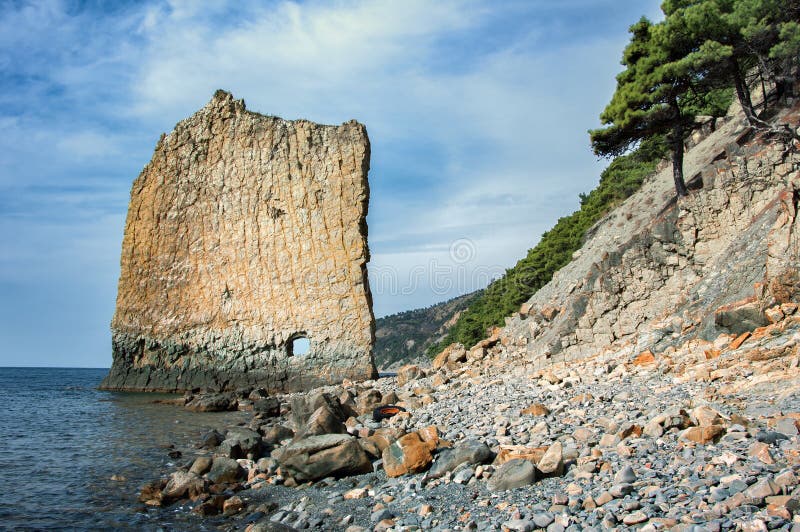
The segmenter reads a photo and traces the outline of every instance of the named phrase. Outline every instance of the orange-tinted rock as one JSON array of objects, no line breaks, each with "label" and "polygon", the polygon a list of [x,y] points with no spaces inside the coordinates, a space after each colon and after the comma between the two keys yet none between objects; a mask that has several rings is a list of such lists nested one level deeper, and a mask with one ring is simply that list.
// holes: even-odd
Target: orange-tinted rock
[{"label": "orange-tinted rock", "polygon": [[246,506],[244,502],[241,498],[237,496],[233,496],[225,500],[222,507],[224,515],[228,516],[233,515],[242,511]]},{"label": "orange-tinted rock", "polygon": [[729,349],[732,350],[738,349],[752,334],[749,332],[744,332],[738,336],[733,340],[729,346]]},{"label": "orange-tinted rock", "polygon": [[643,352],[636,357],[633,362],[634,365],[641,366],[653,364],[656,362],[654,354],[649,350]]},{"label": "orange-tinted rock", "polygon": [[715,425],[721,425],[723,421],[719,413],[715,410],[707,406],[699,406],[689,411],[689,416],[692,422],[696,425],[703,427]]},{"label": "orange-tinted rock", "polygon": [[[258,386],[277,391],[294,391],[351,379],[363,380],[378,376],[372,358],[374,323],[366,268],[368,257],[366,225],[370,147],[365,127],[352,120],[339,126],[320,125],[304,120],[291,121],[250,111],[230,94],[218,90],[208,104],[158,141],[153,157],[133,183],[124,234],[116,308],[112,324],[113,366],[101,386],[105,389],[168,391]],[[294,353],[294,339],[308,337],[311,349],[304,357]]]},{"label": "orange-tinted rock", "polygon": [[446,367],[452,367],[460,361],[465,360],[467,353],[465,347],[459,343],[453,343],[444,348],[434,359],[432,363],[432,369],[437,370]]},{"label": "orange-tinted rock", "polygon": [[501,445],[493,464],[496,465],[501,465],[504,463],[514,459],[524,459],[532,462],[535,464],[541,460],[548,448],[549,447],[528,447],[517,445]]},{"label": "orange-tinted rock", "polygon": [[438,442],[438,435],[433,439],[432,433],[425,428],[425,432],[421,431],[407,434],[396,441],[384,450],[382,454],[384,468],[388,477],[395,477],[411,473],[416,473],[426,470],[430,465],[433,459],[432,452]]},{"label": "orange-tinted rock", "polygon": [[540,403],[534,403],[519,412],[521,415],[544,416],[549,415],[550,411],[546,406]]},{"label": "orange-tinted rock", "polygon": [[748,454],[756,458],[763,463],[769,465],[773,465],[775,462],[774,458],[772,455],[768,444],[761,442],[755,442],[749,447]]},{"label": "orange-tinted rock", "polygon": [[424,372],[418,365],[405,365],[397,370],[397,386],[401,387],[410,382],[426,376]]},{"label": "orange-tinted rock", "polygon": [[691,427],[685,430],[681,434],[681,438],[697,443],[705,444],[717,441],[725,432],[725,427],[718,425],[710,425],[712,426],[698,427]]}]

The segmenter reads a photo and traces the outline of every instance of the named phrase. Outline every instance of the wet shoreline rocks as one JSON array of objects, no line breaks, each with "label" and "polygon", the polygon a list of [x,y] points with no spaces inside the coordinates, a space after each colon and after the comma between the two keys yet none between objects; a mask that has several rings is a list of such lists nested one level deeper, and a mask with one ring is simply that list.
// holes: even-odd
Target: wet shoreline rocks
[{"label": "wet shoreline rocks", "polygon": [[[330,386],[299,394],[237,399],[238,408],[253,412],[250,422],[204,434],[182,466],[141,489],[141,502],[195,513],[219,529],[234,530],[561,530],[602,529],[685,530],[800,530],[800,380],[792,368],[794,354],[749,364],[749,373],[723,382],[687,377],[710,359],[695,359],[700,346],[690,345],[671,354],[669,363],[658,357],[622,362],[600,357],[569,368],[563,366],[533,371],[488,370],[464,359],[450,367],[409,369],[401,387],[395,378]],[[406,409],[386,419],[373,420],[373,408],[391,403]],[[739,354],[734,349],[713,358],[720,367]],[[271,399],[272,408],[260,412],[254,404]]]}]

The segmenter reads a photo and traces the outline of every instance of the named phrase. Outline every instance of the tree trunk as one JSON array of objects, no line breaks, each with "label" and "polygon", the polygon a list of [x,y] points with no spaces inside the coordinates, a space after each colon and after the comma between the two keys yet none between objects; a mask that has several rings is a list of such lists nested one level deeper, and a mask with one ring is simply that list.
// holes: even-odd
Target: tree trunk
[{"label": "tree trunk", "polygon": [[730,66],[734,80],[734,83],[737,96],[749,124],[751,125],[755,125],[757,121],[756,114],[753,107],[750,92],[744,79],[738,64],[735,58],[731,57],[730,60]]},{"label": "tree trunk", "polygon": [[684,145],[683,142],[683,125],[679,123],[673,127],[671,134],[671,142],[672,146],[671,155],[673,170],[673,177],[676,190],[678,196],[686,196],[688,192],[684,179],[683,172]]}]

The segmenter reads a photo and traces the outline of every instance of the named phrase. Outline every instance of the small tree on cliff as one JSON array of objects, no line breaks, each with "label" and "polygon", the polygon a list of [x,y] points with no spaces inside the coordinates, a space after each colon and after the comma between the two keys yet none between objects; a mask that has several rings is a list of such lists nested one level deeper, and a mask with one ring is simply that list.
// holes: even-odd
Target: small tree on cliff
[{"label": "small tree on cliff", "polygon": [[680,17],[673,17],[668,16],[663,22],[655,25],[644,17],[630,28],[631,40],[624,50],[622,64],[627,68],[617,76],[617,87],[611,101],[600,116],[601,120],[607,127],[590,131],[591,141],[594,152],[601,156],[616,156],[623,153],[636,143],[660,134],[666,135],[669,141],[675,186],[678,195],[685,195],[687,191],[683,175],[683,140],[696,124],[694,110],[704,95],[708,93],[715,78],[710,74],[730,51],[718,44],[709,40],[698,47],[685,28],[685,21]]}]

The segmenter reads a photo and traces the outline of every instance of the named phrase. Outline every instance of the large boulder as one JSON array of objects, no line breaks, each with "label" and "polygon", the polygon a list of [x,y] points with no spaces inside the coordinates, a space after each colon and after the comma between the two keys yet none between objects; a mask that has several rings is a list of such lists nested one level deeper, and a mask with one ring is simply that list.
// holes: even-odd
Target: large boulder
[{"label": "large boulder", "polygon": [[280,409],[281,405],[279,400],[273,397],[266,397],[254,401],[253,406],[254,411],[264,417],[276,417],[280,416]]},{"label": "large boulder", "polygon": [[335,416],[338,419],[343,422],[350,416],[337,397],[327,393],[317,391],[302,395],[295,396],[291,400],[291,414],[290,418],[295,428],[299,429],[304,426],[314,412],[323,406],[327,406]]},{"label": "large boulder", "polygon": [[458,364],[466,360],[467,356],[467,351],[463,344],[457,343],[453,343],[444,348],[444,350],[437,355],[432,362],[432,366],[434,370],[445,368],[451,369],[458,366]]},{"label": "large boulder", "polygon": [[207,487],[206,482],[196,474],[179,470],[173,473],[162,491],[161,496],[162,502],[167,503],[185,498],[195,499],[205,492]]},{"label": "large boulder", "polygon": [[432,451],[438,446],[439,440],[435,427],[428,428],[402,436],[384,450],[382,454],[384,468],[388,477],[395,477],[411,473],[416,473],[426,470],[430,465],[433,458]]},{"label": "large boulder", "polygon": [[196,396],[184,406],[186,409],[197,412],[209,412],[232,411],[237,410],[238,406],[238,400],[234,394],[222,393],[216,393],[214,394],[205,394]]},{"label": "large boulder", "polygon": [[503,491],[529,485],[536,479],[536,469],[531,461],[523,459],[512,459],[499,467],[488,481],[488,487],[493,491]]},{"label": "large boulder", "polygon": [[558,476],[562,475],[564,470],[563,449],[561,442],[556,442],[550,446],[539,461],[537,465],[538,470],[545,475],[550,476]]},{"label": "large boulder", "polygon": [[335,411],[328,404],[324,404],[315,410],[302,427],[298,430],[297,438],[301,438],[306,436],[326,434],[338,434],[347,432],[346,427]]},{"label": "large boulder", "polygon": [[275,445],[284,440],[290,439],[294,437],[294,432],[289,428],[282,425],[272,425],[274,426],[262,427],[260,429],[261,433],[263,433],[263,440],[265,443]]},{"label": "large boulder", "polygon": [[243,458],[251,455],[257,458],[261,453],[263,446],[261,435],[257,432],[246,427],[235,427],[228,430],[224,441],[220,444],[218,452],[221,454],[231,458]]},{"label": "large boulder", "polygon": [[352,475],[368,473],[372,471],[372,464],[368,457],[355,438],[344,434],[328,434],[311,436],[292,443],[278,452],[273,454],[284,472],[299,482],[312,481],[331,476],[339,478]]},{"label": "large boulder", "polygon": [[410,382],[416,380],[425,376],[425,372],[417,365],[405,365],[397,370],[397,386],[401,387]]},{"label": "large boulder", "polygon": [[379,390],[371,388],[358,394],[356,401],[356,409],[359,415],[367,414],[373,411],[377,406],[381,405],[384,398]]},{"label": "large boulder", "polygon": [[245,472],[236,460],[225,457],[218,456],[213,459],[211,470],[206,474],[206,478],[211,482],[215,484],[229,484],[237,482],[245,478]]},{"label": "large boulder", "polygon": [[754,300],[754,298],[750,298],[745,300],[735,302],[716,309],[715,314],[715,324],[718,328],[733,334],[741,334],[769,324],[769,320],[767,319],[759,302]]},{"label": "large boulder", "polygon": [[472,465],[488,463],[494,458],[494,454],[486,444],[477,440],[467,440],[453,448],[441,450],[427,475],[433,478],[438,478],[449,472],[453,471],[460,465],[466,463]]}]

